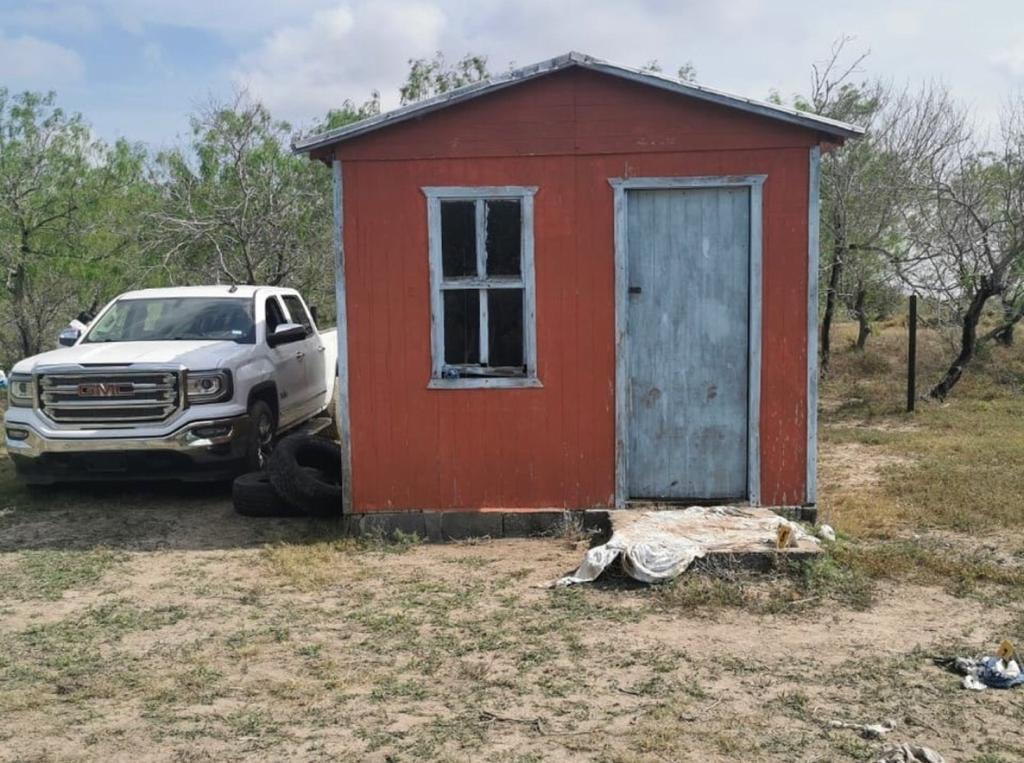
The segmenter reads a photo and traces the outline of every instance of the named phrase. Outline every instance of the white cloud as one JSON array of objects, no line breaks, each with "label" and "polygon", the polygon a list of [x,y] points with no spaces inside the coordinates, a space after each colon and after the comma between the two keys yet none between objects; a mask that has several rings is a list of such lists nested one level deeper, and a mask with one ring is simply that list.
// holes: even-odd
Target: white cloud
[{"label": "white cloud", "polygon": [[305,23],[284,26],[265,37],[258,49],[242,57],[231,75],[236,84],[246,87],[276,113],[300,119],[310,119],[336,107],[347,98],[359,102],[366,99],[374,89],[390,94],[405,77],[408,57],[430,56],[440,46],[446,18],[434,4],[417,0],[398,0],[391,2],[371,2],[344,4],[315,12]]},{"label": "white cloud", "polygon": [[0,74],[3,85],[14,88],[48,88],[61,84],[78,80],[83,76],[85,67],[81,57],[73,50],[43,39],[29,35],[6,37],[0,30]]},{"label": "white cloud", "polygon": [[328,0],[99,0],[107,17],[126,30],[136,33],[143,33],[147,27],[166,26],[204,30],[228,37],[234,37],[265,33],[269,30],[306,18],[312,13],[328,4]]},{"label": "white cloud", "polygon": [[84,34],[95,33],[102,25],[98,9],[78,2],[65,0],[37,0],[19,5],[16,0],[11,7],[4,9],[4,22],[9,28],[18,27],[37,29],[53,29],[55,20],[59,18],[59,25],[61,33]]},{"label": "white cloud", "polygon": [[[1024,19],[1017,0],[984,0],[984,4],[926,0],[863,0],[858,4],[813,2],[809,0],[733,0],[727,4],[693,0],[465,0],[0,0],[0,82],[9,86],[60,87],[63,96],[75,93],[80,101],[72,105],[88,114],[152,112],[154,107],[137,94],[155,89],[126,82],[139,78],[160,79],[159,98],[184,111],[205,93],[223,94],[233,84],[247,85],[273,108],[274,114],[300,125],[349,98],[360,100],[380,88],[385,107],[397,105],[397,89],[406,77],[408,59],[443,51],[451,62],[468,52],[486,55],[492,71],[501,72],[511,61],[523,66],[573,49],[634,66],[657,58],[666,73],[691,60],[702,83],[760,98],[775,88],[785,96],[807,91],[810,65],[826,56],[836,38],[853,35],[849,54],[872,50],[862,67],[864,77],[883,76],[900,83],[942,80],[985,122],[992,125],[1006,94],[1024,86]],[[139,67],[113,70],[104,59],[112,45],[125,46],[124,31],[139,35],[130,45]],[[164,118],[138,117],[148,139],[163,139],[172,129]],[[40,54],[39,47],[71,41],[86,60],[88,76],[76,52],[59,47]],[[53,74],[80,79],[73,90]],[[34,83],[13,83],[14,74]]]},{"label": "white cloud", "polygon": [[1024,40],[1020,40],[1011,45],[996,51],[990,57],[990,61],[999,68],[1004,70],[1015,76],[1024,76]]}]

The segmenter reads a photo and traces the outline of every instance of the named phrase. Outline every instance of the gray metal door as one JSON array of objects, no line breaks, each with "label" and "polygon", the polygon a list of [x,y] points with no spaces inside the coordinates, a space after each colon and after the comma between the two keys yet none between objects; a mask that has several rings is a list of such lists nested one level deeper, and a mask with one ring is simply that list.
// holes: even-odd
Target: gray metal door
[{"label": "gray metal door", "polygon": [[743,187],[627,191],[628,297],[627,319],[628,375],[628,427],[627,480],[628,497],[676,500],[744,499],[748,497],[748,378],[750,246],[750,191]]}]

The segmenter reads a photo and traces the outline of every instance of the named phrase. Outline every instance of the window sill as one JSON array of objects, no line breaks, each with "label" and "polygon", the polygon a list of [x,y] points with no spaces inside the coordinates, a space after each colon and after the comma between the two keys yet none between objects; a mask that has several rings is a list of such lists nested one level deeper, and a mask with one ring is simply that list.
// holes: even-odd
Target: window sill
[{"label": "window sill", "polygon": [[428,389],[505,389],[542,388],[543,384],[538,378],[518,377],[464,377],[453,379],[430,379],[427,386]]}]

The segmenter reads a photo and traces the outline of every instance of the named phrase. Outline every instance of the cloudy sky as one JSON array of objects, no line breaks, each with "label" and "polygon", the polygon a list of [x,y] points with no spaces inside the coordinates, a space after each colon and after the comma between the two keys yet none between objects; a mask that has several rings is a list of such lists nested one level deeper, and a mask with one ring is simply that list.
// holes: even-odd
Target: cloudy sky
[{"label": "cloudy sky", "polygon": [[452,60],[469,51],[487,55],[494,70],[531,63],[574,49],[631,66],[658,59],[667,73],[692,60],[701,83],[760,98],[774,88],[786,96],[806,89],[811,64],[826,56],[833,40],[845,34],[856,37],[851,49],[871,51],[864,75],[884,75],[899,81],[941,80],[974,109],[981,124],[992,125],[1006,96],[1024,88],[1024,15],[1017,0],[861,0],[857,3],[786,0],[675,0],[556,0],[471,0],[73,0],[0,0],[0,85],[13,89],[56,90],[64,106],[83,112],[99,135],[148,141],[158,147],[176,143],[187,127],[186,113],[212,96],[224,96],[240,85],[264,100],[276,115],[302,126],[346,98],[361,101],[374,89],[380,90],[386,107],[395,105],[409,58],[429,56],[440,49]]}]

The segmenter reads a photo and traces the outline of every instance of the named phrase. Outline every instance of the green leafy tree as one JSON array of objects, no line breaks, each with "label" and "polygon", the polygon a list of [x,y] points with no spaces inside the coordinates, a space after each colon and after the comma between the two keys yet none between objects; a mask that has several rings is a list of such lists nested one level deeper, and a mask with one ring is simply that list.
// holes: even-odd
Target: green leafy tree
[{"label": "green leafy tree", "polygon": [[[695,82],[697,77],[697,71],[691,60],[686,62],[677,69],[677,78],[682,81],[687,82]],[[651,59],[641,67],[641,71],[647,71],[655,73],[662,73],[663,69],[658,59]]]},{"label": "green leafy tree", "polygon": [[122,141],[111,147],[93,138],[81,115],[69,114],[56,105],[56,95],[29,92],[13,95],[0,88],[0,266],[4,274],[0,326],[0,349],[8,361],[50,348],[59,328],[82,309],[95,308],[122,276],[134,267],[140,252],[134,223],[147,202],[143,149]]},{"label": "green leafy tree", "polygon": [[489,78],[486,56],[467,54],[453,64],[448,63],[442,52],[438,51],[432,59],[422,58],[409,60],[410,70],[405,84],[400,87],[401,104],[408,104]]},{"label": "green leafy tree", "polygon": [[360,105],[350,100],[346,99],[340,107],[329,111],[323,121],[317,124],[310,132],[319,133],[340,128],[352,123],[380,114],[381,108],[379,92],[374,91],[369,99]]},{"label": "green leafy tree", "polygon": [[685,82],[695,82],[698,75],[697,70],[692,61],[688,61],[677,69],[677,78]]}]

